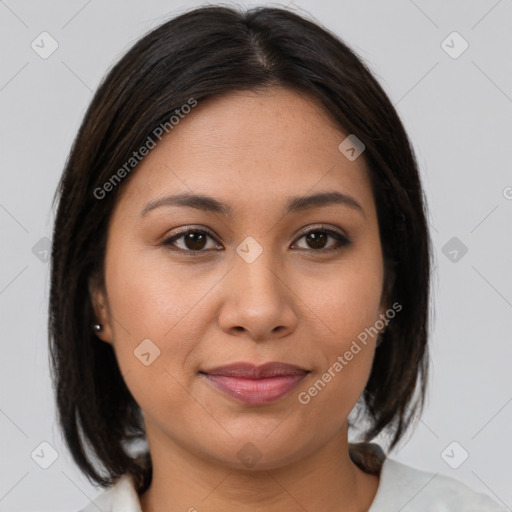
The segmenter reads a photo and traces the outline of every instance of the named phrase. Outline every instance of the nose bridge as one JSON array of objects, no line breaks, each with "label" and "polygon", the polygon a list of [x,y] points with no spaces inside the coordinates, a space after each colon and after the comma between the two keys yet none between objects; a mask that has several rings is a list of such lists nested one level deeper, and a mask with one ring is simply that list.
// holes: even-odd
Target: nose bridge
[{"label": "nose bridge", "polygon": [[219,319],[221,327],[227,331],[235,332],[242,328],[254,339],[265,339],[273,333],[283,335],[294,328],[296,321],[294,309],[289,303],[284,284],[285,280],[280,278],[274,252],[270,249],[266,250],[254,240],[247,240],[238,247],[236,257],[225,297],[225,301]]},{"label": "nose bridge", "polygon": [[256,294],[252,298],[254,301],[260,295],[266,295],[267,300],[271,300],[270,295],[274,295],[278,294],[280,280],[276,256],[272,249],[264,246],[251,237],[247,237],[236,249],[237,256],[235,260],[235,278],[240,283],[239,287],[245,288],[246,293],[241,294],[246,296]]}]

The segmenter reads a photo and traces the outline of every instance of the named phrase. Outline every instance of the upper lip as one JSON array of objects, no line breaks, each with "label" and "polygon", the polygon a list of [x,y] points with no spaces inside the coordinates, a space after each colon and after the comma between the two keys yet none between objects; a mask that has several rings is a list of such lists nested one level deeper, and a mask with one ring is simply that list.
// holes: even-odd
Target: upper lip
[{"label": "upper lip", "polygon": [[207,370],[200,371],[209,375],[214,375],[247,378],[252,379],[267,378],[279,376],[304,375],[309,371],[295,365],[279,362],[269,362],[259,366],[251,363],[243,362],[238,362],[231,364],[217,367]]}]

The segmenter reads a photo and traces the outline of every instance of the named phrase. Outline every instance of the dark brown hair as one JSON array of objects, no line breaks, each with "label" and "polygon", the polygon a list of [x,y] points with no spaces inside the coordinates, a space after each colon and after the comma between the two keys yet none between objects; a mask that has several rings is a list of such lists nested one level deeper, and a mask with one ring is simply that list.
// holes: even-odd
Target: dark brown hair
[{"label": "dark brown hair", "polygon": [[375,354],[372,371],[361,399],[369,425],[363,435],[366,442],[382,432],[390,434],[390,450],[397,444],[425,403],[428,364],[427,341],[428,337],[431,247],[426,218],[426,205],[413,149],[393,105],[361,59],[335,35],[313,22],[282,8],[255,8],[245,11],[215,5],[188,11],[156,28],[137,42],[108,73],[95,94],[76,137],[53,201],[59,198],[53,235],[49,313],[49,334],[52,371],[59,422],[73,458],[89,480],[103,486],[112,486],[123,473],[133,474],[139,492],[145,492],[151,481],[151,458],[149,453],[138,459],[129,452],[133,442],[145,439],[141,410],[124,383],[111,345],[98,340],[90,327],[96,322],[88,287],[93,277],[104,287],[103,271],[108,223],[120,190],[128,176],[100,200],[94,192],[122,167],[160,124],[167,122],[174,112],[194,97],[200,109],[202,100],[239,90],[258,90],[274,86],[289,87],[318,101],[340,129],[359,138],[365,145],[363,156],[368,166],[376,205],[385,264],[385,290],[388,304],[397,302],[404,308],[390,323]]}]

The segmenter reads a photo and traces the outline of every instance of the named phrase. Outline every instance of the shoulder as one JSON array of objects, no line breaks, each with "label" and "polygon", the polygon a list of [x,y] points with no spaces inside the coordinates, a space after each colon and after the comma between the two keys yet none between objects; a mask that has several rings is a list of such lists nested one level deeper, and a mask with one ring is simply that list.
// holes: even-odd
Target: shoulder
[{"label": "shoulder", "polygon": [[486,494],[475,491],[465,484],[454,478],[438,473],[424,471],[388,458],[386,458],[382,466],[379,487],[369,512],[388,512],[399,510],[406,512],[424,512],[434,510],[438,512],[447,512],[455,510],[459,512],[506,512],[506,508],[500,505]]},{"label": "shoulder", "polygon": [[108,512],[142,512],[139,499],[132,479],[130,475],[124,474],[117,482],[114,486],[102,492],[92,501],[78,512]]}]

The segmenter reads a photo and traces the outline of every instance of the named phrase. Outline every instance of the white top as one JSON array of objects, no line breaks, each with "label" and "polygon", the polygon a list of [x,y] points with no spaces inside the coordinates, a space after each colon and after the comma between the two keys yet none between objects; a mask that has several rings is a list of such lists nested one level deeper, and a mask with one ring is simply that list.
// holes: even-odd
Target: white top
[{"label": "white top", "polygon": [[[465,484],[451,477],[417,469],[386,457],[382,465],[379,485],[376,495],[368,512],[433,512],[508,512],[506,508],[500,505],[492,499],[488,495],[474,491]],[[123,475],[115,485],[98,496],[95,500],[79,512],[142,512],[137,494],[129,475]]]}]

